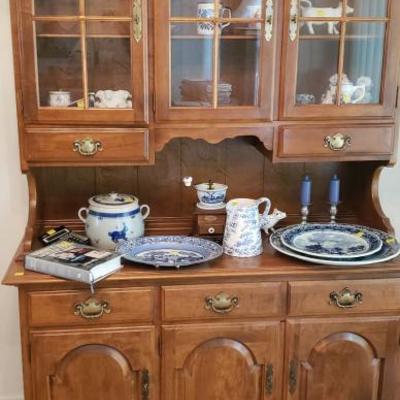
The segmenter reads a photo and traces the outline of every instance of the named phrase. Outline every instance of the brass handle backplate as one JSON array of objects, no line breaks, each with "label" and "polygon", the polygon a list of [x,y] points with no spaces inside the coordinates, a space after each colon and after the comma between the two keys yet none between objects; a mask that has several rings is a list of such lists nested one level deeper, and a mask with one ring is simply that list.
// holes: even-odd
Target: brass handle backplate
[{"label": "brass handle backplate", "polygon": [[296,391],[297,387],[297,379],[298,367],[298,363],[296,360],[292,360],[290,361],[289,370],[289,392],[292,394]]},{"label": "brass handle backplate", "polygon": [[266,381],[265,386],[266,392],[268,395],[272,395],[273,391],[273,378],[274,374],[273,365],[269,363],[266,368]]},{"label": "brass handle backplate", "polygon": [[265,7],[265,38],[267,42],[271,41],[273,33],[273,23],[274,9],[274,5],[273,0],[266,0]]},{"label": "brass handle backplate", "polygon": [[239,298],[236,296],[230,296],[224,292],[220,292],[215,296],[207,296],[205,299],[205,309],[212,311],[216,313],[223,314],[229,313],[239,306]]},{"label": "brass handle backplate", "polygon": [[110,314],[111,310],[108,302],[104,301],[98,301],[93,297],[91,297],[84,302],[74,305],[74,315],[79,316],[85,319],[96,319],[101,317],[105,314]]},{"label": "brass handle backplate", "polygon": [[143,27],[142,20],[142,0],[134,0],[133,3],[133,36],[137,43],[139,43],[142,38]]},{"label": "brass handle backplate", "polygon": [[95,140],[91,138],[84,138],[86,139],[79,140],[75,140],[73,143],[73,150],[74,152],[78,152],[83,156],[91,156],[95,155],[98,151],[103,151],[103,147],[101,142],[97,140]]},{"label": "brass handle backplate", "polygon": [[147,369],[143,369],[142,372],[142,377],[141,381],[142,387],[142,400],[147,400],[149,399],[150,387],[150,379],[149,372]]},{"label": "brass handle backplate", "polygon": [[340,308],[352,308],[356,305],[362,303],[363,298],[363,294],[358,291],[351,291],[347,286],[339,292],[334,291],[329,294],[329,304],[333,304]]},{"label": "brass handle backplate", "polygon": [[352,141],[350,136],[344,135],[342,133],[338,133],[333,136],[326,136],[324,139],[324,147],[329,149],[333,151],[342,151],[346,149],[350,146]]},{"label": "brass handle backplate", "polygon": [[289,29],[289,36],[291,40],[291,41],[295,41],[297,37],[298,29],[298,0],[291,0],[290,12]]}]

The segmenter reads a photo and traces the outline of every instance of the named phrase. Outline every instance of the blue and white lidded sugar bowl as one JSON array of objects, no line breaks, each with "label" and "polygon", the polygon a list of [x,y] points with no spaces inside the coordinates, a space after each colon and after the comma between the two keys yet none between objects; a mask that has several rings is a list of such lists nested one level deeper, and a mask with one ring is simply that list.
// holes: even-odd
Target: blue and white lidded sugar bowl
[{"label": "blue and white lidded sugar bowl", "polygon": [[86,234],[91,241],[92,245],[105,250],[114,250],[119,241],[135,239],[144,235],[144,220],[150,215],[150,208],[147,204],[139,206],[139,200],[134,196],[126,194],[111,193],[109,194],[97,195],[89,198],[89,208],[82,208],[78,211],[78,215],[81,221],[85,224]]}]

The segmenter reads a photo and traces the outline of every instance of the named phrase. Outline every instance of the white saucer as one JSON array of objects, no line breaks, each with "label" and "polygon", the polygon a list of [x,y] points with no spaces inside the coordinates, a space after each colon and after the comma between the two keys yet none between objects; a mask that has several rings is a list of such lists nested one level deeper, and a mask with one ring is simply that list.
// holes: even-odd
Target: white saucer
[{"label": "white saucer", "polygon": [[223,209],[226,207],[226,203],[224,203],[213,205],[206,205],[199,202],[198,201],[197,206],[196,204],[197,208],[204,210],[218,210]]}]

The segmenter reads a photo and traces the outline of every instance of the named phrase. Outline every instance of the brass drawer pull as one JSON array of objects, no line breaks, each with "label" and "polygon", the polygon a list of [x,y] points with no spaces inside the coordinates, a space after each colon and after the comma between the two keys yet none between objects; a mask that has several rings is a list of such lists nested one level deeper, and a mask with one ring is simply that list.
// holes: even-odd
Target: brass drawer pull
[{"label": "brass drawer pull", "polygon": [[210,234],[214,234],[215,232],[215,228],[213,227],[209,227],[208,232]]},{"label": "brass drawer pull", "polygon": [[361,292],[357,291],[352,292],[347,286],[339,292],[339,293],[335,291],[331,292],[329,296],[329,304],[333,304],[340,308],[353,308],[356,304],[361,304],[363,299],[363,295]]},{"label": "brass drawer pull", "polygon": [[295,41],[297,37],[298,27],[298,0],[291,0],[290,12],[289,29],[289,36],[291,40],[291,41]]},{"label": "brass drawer pull", "polygon": [[132,12],[133,16],[133,36],[137,43],[139,43],[142,38],[143,27],[142,24],[142,0],[134,0],[133,3],[133,8]]},{"label": "brass drawer pull", "polygon": [[266,392],[268,395],[272,395],[273,391],[273,380],[274,374],[273,365],[270,363],[268,363],[266,369],[266,387],[265,385]]},{"label": "brass drawer pull", "polygon": [[236,296],[230,296],[224,292],[220,292],[215,296],[207,296],[205,299],[205,309],[220,314],[224,314],[228,313],[232,311],[239,306],[239,298]]},{"label": "brass drawer pull", "polygon": [[352,140],[350,136],[344,135],[342,133],[338,133],[333,136],[326,136],[324,139],[324,147],[329,149],[333,151],[342,151],[346,149],[351,146],[351,144]]},{"label": "brass drawer pull", "polygon": [[74,152],[78,152],[83,156],[91,156],[95,155],[98,151],[103,151],[103,147],[101,141],[95,140],[91,138],[86,138],[82,140],[75,140],[73,143],[73,150]]},{"label": "brass drawer pull", "polygon": [[273,33],[273,25],[274,7],[273,0],[266,0],[265,7],[265,39],[267,42],[271,41]]},{"label": "brass drawer pull", "polygon": [[105,314],[110,314],[111,310],[108,302],[104,301],[99,302],[93,297],[91,297],[84,302],[74,305],[74,315],[79,316],[86,319],[96,319],[101,317]]},{"label": "brass drawer pull", "polygon": [[143,369],[142,372],[142,378],[141,382],[142,388],[142,400],[149,400],[150,386],[150,377],[149,372],[147,369]]},{"label": "brass drawer pull", "polygon": [[298,362],[295,360],[291,360],[289,366],[289,392],[292,394],[296,391],[297,387],[297,380],[298,366]]}]

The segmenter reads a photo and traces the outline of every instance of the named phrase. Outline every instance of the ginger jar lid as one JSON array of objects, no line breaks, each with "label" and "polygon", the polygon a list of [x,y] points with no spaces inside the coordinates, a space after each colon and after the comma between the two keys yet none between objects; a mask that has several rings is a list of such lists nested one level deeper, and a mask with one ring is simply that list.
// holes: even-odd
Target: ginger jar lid
[{"label": "ginger jar lid", "polygon": [[92,208],[97,208],[105,209],[111,211],[126,211],[138,208],[138,200],[135,196],[127,194],[123,194],[112,192],[113,193],[96,195],[89,199],[89,203]]}]

